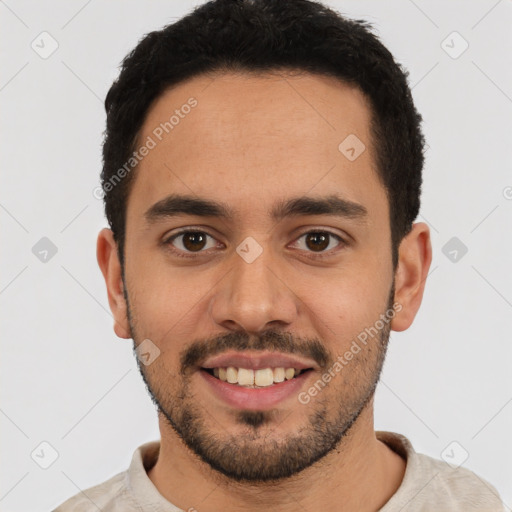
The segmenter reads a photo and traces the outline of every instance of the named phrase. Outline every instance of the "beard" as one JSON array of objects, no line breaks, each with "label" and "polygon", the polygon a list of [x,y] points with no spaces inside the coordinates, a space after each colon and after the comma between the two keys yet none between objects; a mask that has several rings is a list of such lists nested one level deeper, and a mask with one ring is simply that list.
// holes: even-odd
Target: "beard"
[{"label": "beard", "polygon": [[[335,450],[373,397],[384,363],[390,332],[390,322],[383,322],[384,326],[372,340],[306,405],[297,405],[303,409],[306,419],[300,427],[282,437],[272,435],[286,418],[282,418],[283,411],[275,410],[257,411],[249,410],[232,411],[232,416],[238,427],[236,435],[222,430],[215,418],[202,407],[200,398],[193,394],[190,381],[198,363],[208,356],[221,353],[229,349],[242,350],[267,350],[302,355],[313,359],[321,369],[318,379],[333,366],[335,359],[319,340],[302,338],[288,333],[267,330],[255,339],[243,332],[235,332],[190,344],[180,353],[180,370],[165,368],[165,357],[160,357],[147,367],[136,357],[139,370],[152,400],[168,424],[190,450],[212,469],[237,482],[253,483],[274,482],[296,475]],[[125,294],[134,352],[144,337],[138,337],[126,291]],[[387,312],[392,308],[394,293],[394,282],[388,299]],[[159,343],[161,350],[166,343]]]}]

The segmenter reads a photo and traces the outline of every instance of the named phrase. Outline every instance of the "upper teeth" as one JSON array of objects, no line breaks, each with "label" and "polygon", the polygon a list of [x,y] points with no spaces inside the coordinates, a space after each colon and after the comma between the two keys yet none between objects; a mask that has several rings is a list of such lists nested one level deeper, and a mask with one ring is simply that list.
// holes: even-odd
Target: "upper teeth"
[{"label": "upper teeth", "polygon": [[281,367],[275,368],[268,368],[255,370],[251,369],[230,367],[213,368],[214,375],[222,381],[226,381],[232,384],[236,384],[249,387],[254,386],[264,387],[272,385],[274,383],[279,383],[290,379],[299,374],[301,370]]}]

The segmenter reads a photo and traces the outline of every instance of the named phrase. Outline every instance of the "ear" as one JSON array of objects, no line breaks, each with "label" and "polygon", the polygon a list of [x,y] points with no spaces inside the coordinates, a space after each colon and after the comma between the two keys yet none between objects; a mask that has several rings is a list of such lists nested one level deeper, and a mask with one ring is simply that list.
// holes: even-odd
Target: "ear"
[{"label": "ear", "polygon": [[118,256],[117,245],[114,239],[112,230],[105,228],[100,231],[97,241],[97,260],[100,268],[105,280],[108,294],[109,305],[114,317],[114,331],[118,337],[127,339],[131,338],[131,334],[127,312],[127,307],[123,291],[124,288],[122,279],[121,266]]},{"label": "ear", "polygon": [[421,304],[426,280],[432,259],[432,252],[429,227],[426,223],[413,223],[411,231],[403,239],[399,248],[399,259],[395,275],[395,294],[394,303],[401,305],[397,307],[398,314],[391,321],[391,328],[395,331],[403,331],[410,327]]}]

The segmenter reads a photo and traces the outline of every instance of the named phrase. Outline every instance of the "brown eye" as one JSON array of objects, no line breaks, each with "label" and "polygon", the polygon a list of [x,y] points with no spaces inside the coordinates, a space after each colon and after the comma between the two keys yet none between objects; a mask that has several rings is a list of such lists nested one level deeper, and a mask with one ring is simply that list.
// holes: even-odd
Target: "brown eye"
[{"label": "brown eye", "polygon": [[326,233],[318,232],[314,232],[306,234],[306,246],[310,249],[314,251],[322,251],[326,249],[329,245],[330,238],[330,234]]},{"label": "brown eye", "polygon": [[311,231],[304,234],[298,238],[296,243],[299,248],[311,253],[317,253],[320,258],[323,254],[327,255],[341,246],[346,245],[343,239],[339,236],[328,231]]},{"label": "brown eye", "polygon": [[[175,253],[200,253],[209,248],[215,247],[215,239],[211,236],[204,232],[198,231],[181,231],[183,232],[171,236],[165,243],[170,245]],[[211,238],[211,241],[207,240]]]},{"label": "brown eye", "polygon": [[183,235],[183,245],[187,250],[192,251],[197,251],[203,249],[206,242],[206,238],[203,233],[195,232],[188,232]]}]

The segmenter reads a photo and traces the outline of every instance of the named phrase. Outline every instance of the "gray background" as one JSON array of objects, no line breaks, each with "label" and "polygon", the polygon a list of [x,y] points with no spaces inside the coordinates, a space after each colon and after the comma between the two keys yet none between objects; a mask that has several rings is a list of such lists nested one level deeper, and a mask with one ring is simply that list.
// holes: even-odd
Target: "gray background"
[{"label": "gray background", "polygon": [[[1,68],[0,82],[2,186],[0,190],[0,219],[2,231],[0,302],[2,337],[1,382],[2,464],[0,486],[0,510],[45,512],[81,490],[103,481],[128,467],[134,448],[159,436],[155,409],[147,395],[132,355],[131,340],[119,340],[114,333],[104,283],[95,259],[96,234],[105,224],[101,202],[92,195],[99,182],[101,141],[105,118],[102,102],[123,57],[145,33],[158,28],[189,11],[197,2],[151,2],[83,0],[43,2],[0,0]],[[512,216],[512,80],[511,51],[512,1],[335,1],[325,2],[349,16],[369,20],[398,61],[407,67],[416,104],[423,117],[428,145],[420,219],[431,225],[434,256],[423,304],[411,329],[394,334],[376,398],[376,429],[397,431],[408,436],[417,450],[440,459],[447,454],[496,486],[510,511],[512,500],[512,448],[509,436],[512,424],[511,342],[512,318],[511,234]],[[59,47],[48,56],[53,44]]]}]

